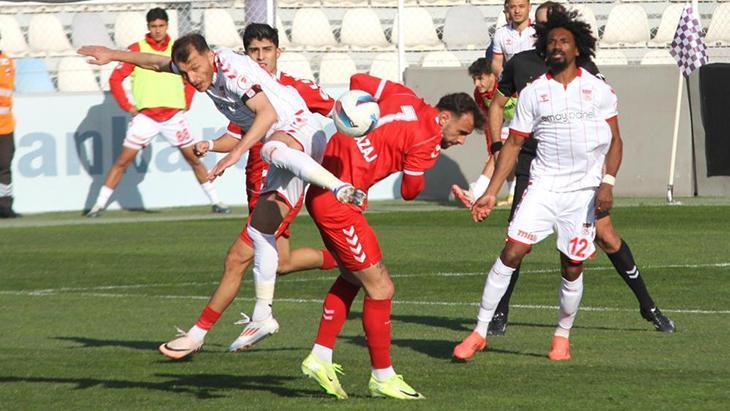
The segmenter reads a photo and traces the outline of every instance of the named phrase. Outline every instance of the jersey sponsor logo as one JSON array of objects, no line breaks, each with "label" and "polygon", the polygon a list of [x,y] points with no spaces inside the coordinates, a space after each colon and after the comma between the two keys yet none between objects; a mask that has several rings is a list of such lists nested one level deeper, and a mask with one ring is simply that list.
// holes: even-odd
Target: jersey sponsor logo
[{"label": "jersey sponsor logo", "polygon": [[536,234],[527,232],[522,230],[518,230],[518,234],[517,232],[518,237],[521,237],[533,242],[536,242],[537,240],[537,236]]},{"label": "jersey sponsor logo", "polygon": [[379,154],[374,153],[375,149],[366,134],[366,135],[359,137],[354,137],[355,142],[358,149],[362,155],[366,162],[370,163],[376,160]]},{"label": "jersey sponsor logo", "polygon": [[541,121],[548,123],[567,123],[573,120],[589,120],[595,118],[595,112],[565,111],[561,113],[559,113],[541,116]]}]

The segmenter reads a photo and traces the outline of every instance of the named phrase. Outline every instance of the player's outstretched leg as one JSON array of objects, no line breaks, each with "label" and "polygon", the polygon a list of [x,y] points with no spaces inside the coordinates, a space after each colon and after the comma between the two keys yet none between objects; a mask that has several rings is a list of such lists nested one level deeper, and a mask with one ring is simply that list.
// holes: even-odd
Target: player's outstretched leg
[{"label": "player's outstretched leg", "polygon": [[484,349],[487,345],[487,330],[490,322],[493,317],[496,307],[508,286],[512,275],[515,269],[506,265],[500,256],[495,262],[489,272],[486,279],[477,319],[477,324],[473,332],[454,348],[453,355],[456,360],[464,361],[473,357],[476,352]]},{"label": "player's outstretched leg", "polygon": [[597,244],[604,250],[618,273],[633,292],[640,305],[640,315],[646,320],[652,323],[657,331],[673,333],[676,328],[675,323],[661,312],[652,299],[644,282],[629,246],[618,234],[613,227],[610,215],[597,217],[596,226],[597,230],[596,239]]}]

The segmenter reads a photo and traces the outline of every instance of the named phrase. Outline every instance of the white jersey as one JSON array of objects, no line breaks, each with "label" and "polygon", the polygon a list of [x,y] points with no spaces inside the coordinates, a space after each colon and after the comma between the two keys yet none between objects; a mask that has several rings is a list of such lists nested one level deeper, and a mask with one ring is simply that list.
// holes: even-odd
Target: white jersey
[{"label": "white jersey", "polygon": [[[267,97],[277,113],[277,121],[267,133],[266,137],[270,136],[275,130],[285,129],[298,117],[306,117],[313,116],[302,98],[293,88],[284,86],[248,56],[230,49],[220,49],[215,51],[214,72],[212,86],[205,92],[213,101],[216,107],[228,120],[237,125],[243,130],[249,130],[256,115],[246,106],[245,102],[259,92],[263,92]],[[172,69],[177,72],[177,68],[173,63]]]},{"label": "white jersey", "polygon": [[518,53],[527,50],[534,49],[535,37],[536,32],[532,24],[520,32],[513,27],[512,23],[507,23],[495,31],[493,38],[493,53],[499,55],[504,55],[504,64],[513,56]]},{"label": "white jersey", "polygon": [[530,172],[531,183],[536,184],[550,191],[565,192],[600,186],[605,156],[611,143],[612,135],[607,121],[617,116],[617,99],[612,89],[603,81],[584,70],[579,68],[577,77],[566,87],[552,78],[549,73],[541,76],[522,90],[514,117],[510,126],[510,132],[525,137],[533,136],[538,142],[536,157],[532,162]]}]

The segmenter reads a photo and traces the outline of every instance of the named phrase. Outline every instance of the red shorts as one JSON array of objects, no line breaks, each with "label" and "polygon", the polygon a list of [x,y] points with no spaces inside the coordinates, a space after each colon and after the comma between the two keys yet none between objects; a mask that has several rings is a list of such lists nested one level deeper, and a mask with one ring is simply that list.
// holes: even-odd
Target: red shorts
[{"label": "red shorts", "polygon": [[[281,237],[288,238],[290,237],[290,224],[295,219],[302,207],[305,196],[301,196],[298,202],[293,206],[280,224],[275,233],[277,239]],[[250,212],[247,219],[246,224],[238,237],[247,245],[252,246],[252,241],[247,232],[247,228],[251,221],[252,213]],[[254,205],[258,200],[258,196],[257,194],[252,202],[252,198],[249,198],[249,204],[253,203]],[[254,210],[252,205],[250,211]]]},{"label": "red shorts", "polygon": [[382,253],[376,235],[359,208],[339,202],[330,191],[316,187],[310,187],[307,197],[307,208],[319,230],[325,246],[346,269],[352,271],[359,271],[379,263],[382,259]]}]

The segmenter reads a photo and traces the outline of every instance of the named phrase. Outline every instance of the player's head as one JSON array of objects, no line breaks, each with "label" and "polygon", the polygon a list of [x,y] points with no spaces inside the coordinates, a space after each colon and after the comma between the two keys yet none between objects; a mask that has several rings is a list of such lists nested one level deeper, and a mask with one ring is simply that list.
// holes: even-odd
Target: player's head
[{"label": "player's head", "polygon": [[493,73],[491,65],[491,59],[481,57],[474,61],[468,68],[468,72],[479,91],[483,93],[492,90],[497,79],[496,75]]},{"label": "player's head", "polygon": [[165,10],[158,7],[149,10],[146,16],[147,26],[150,34],[153,40],[159,43],[165,39],[167,35],[169,18]]},{"label": "player's head", "polygon": [[554,11],[565,13],[567,10],[562,4],[552,1],[547,1],[540,4],[536,10],[535,15],[535,26],[544,25],[547,21],[550,14]]},{"label": "player's head", "polygon": [[243,36],[244,47],[246,54],[259,64],[263,68],[272,74],[276,73],[277,67],[277,60],[281,53],[279,46],[278,30],[267,24],[259,23],[251,23],[245,29]]},{"label": "player's head", "polygon": [[454,145],[464,144],[466,136],[472,133],[475,128],[481,128],[484,122],[484,118],[474,99],[466,93],[461,92],[444,95],[438,102],[436,107],[439,111],[438,119],[442,129],[442,135],[441,148],[446,149]]},{"label": "player's head", "polygon": [[204,92],[212,85],[214,70],[214,55],[203,36],[198,33],[190,33],[181,37],[174,42],[172,49],[172,59],[183,77],[188,82],[199,91]]},{"label": "player's head", "polygon": [[530,6],[529,0],[508,0],[507,5],[507,11],[509,19],[514,26],[518,26],[525,22],[529,20]]},{"label": "player's head", "polygon": [[552,72],[559,72],[572,65],[581,66],[590,61],[595,52],[596,40],[593,36],[590,26],[581,20],[577,20],[577,12],[561,12],[554,9],[550,14],[546,23],[536,27],[537,37],[535,48],[538,54],[545,59]]}]

